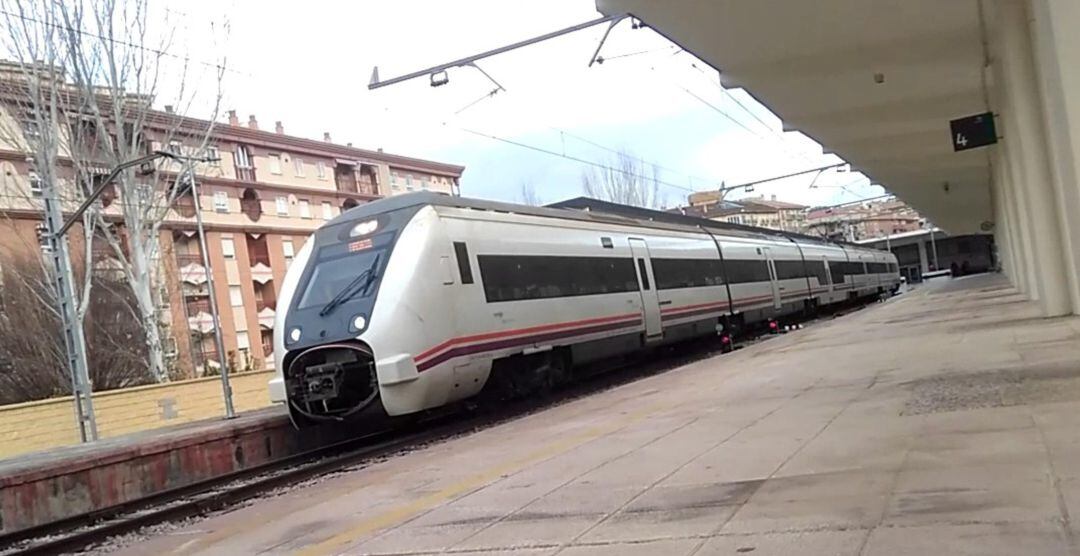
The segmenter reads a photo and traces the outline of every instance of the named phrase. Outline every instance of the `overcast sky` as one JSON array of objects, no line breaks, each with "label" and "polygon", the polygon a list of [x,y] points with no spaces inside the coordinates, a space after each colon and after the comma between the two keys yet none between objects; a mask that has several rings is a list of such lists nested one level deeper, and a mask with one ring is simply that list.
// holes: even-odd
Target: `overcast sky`
[{"label": "overcast sky", "polygon": [[[545,203],[580,195],[583,163],[485,137],[492,136],[602,164],[614,155],[606,149],[626,149],[660,169],[661,191],[669,206],[684,203],[688,191],[713,189],[722,181],[734,184],[821,166],[838,160],[799,133],[781,133],[781,121],[743,91],[720,89],[716,72],[649,29],[632,30],[628,20],[613,29],[602,51],[607,63],[586,67],[604,29],[600,26],[479,62],[507,90],[480,101],[495,86],[473,67],[449,70],[449,84],[433,89],[425,78],[372,91],[366,89],[373,65],[378,67],[382,80],[599,17],[591,0],[457,0],[453,2],[414,0],[341,2],[310,0],[303,2],[220,2],[201,0],[170,5],[170,14],[185,32],[175,45],[206,61],[223,55],[227,61],[225,109],[236,109],[244,121],[254,113],[265,130],[281,119],[288,133],[318,139],[327,130],[336,142],[465,165],[462,195],[514,201],[520,197],[521,183],[530,182]],[[813,181],[812,175],[770,183],[732,197],[763,194],[806,204],[830,204],[882,194],[858,174],[826,172]],[[229,21],[230,28],[223,44],[205,39],[206,21]]]}]

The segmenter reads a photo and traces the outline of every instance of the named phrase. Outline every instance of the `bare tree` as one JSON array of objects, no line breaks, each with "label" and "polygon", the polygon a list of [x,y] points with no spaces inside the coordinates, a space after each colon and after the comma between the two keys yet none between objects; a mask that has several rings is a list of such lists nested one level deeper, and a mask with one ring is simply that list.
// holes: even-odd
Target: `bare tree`
[{"label": "bare tree", "polygon": [[659,192],[659,170],[654,164],[646,174],[646,164],[638,157],[628,150],[622,149],[611,159],[606,162],[604,168],[592,167],[582,172],[581,178],[583,191],[587,196],[616,203],[647,208],[660,208],[665,202]]},{"label": "bare tree", "polygon": [[[59,317],[52,305],[54,290],[37,257],[30,252],[15,256],[4,256],[0,262],[0,404],[15,403],[71,394],[71,381],[66,366],[67,362]],[[126,283],[99,276],[85,317],[88,363],[91,379],[96,389],[105,390],[143,384],[153,380],[145,366],[145,346],[137,340],[142,333],[141,326],[132,316],[136,312],[132,304],[133,297]],[[86,274],[85,269],[81,268],[79,274]]]},{"label": "bare tree", "polygon": [[526,180],[521,183],[520,188],[520,199],[523,204],[531,206],[539,206],[543,205],[543,201],[537,193],[532,182]]},{"label": "bare tree", "polygon": [[[171,53],[174,26],[168,21],[168,12],[153,11],[148,0],[0,0],[7,15],[9,49],[23,67],[34,66],[34,38],[45,34],[63,68],[60,96],[46,100],[58,132],[66,135],[67,156],[62,158],[71,175],[73,195],[85,195],[98,185],[102,175],[122,163],[142,157],[157,148],[195,157],[205,156],[221,104],[224,63],[209,67],[209,75],[199,75],[184,57]],[[97,233],[111,251],[116,269],[131,289],[145,341],[148,367],[158,381],[169,378],[164,358],[158,283],[161,272],[159,238],[162,225],[176,199],[186,191],[185,171],[175,162],[124,170],[114,181],[110,198],[120,201],[96,211]],[[197,109],[204,120],[189,119],[188,114]],[[165,112],[153,109],[154,102],[164,104]],[[214,87],[201,86],[206,79],[213,80]]]}]

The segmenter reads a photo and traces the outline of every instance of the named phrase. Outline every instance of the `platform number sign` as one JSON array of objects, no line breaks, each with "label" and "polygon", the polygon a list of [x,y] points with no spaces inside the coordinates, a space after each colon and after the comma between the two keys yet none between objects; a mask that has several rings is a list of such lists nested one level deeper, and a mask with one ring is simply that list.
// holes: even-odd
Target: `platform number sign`
[{"label": "platform number sign", "polygon": [[997,136],[992,112],[987,112],[950,121],[953,149],[957,152],[997,143]]}]

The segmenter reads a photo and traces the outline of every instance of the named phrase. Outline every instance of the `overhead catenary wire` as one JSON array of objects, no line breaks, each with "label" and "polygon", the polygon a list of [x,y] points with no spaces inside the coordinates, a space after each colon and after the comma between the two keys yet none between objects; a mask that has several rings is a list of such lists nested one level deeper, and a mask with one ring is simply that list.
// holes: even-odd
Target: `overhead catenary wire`
[{"label": "overhead catenary wire", "polygon": [[601,169],[620,173],[627,176],[653,181],[658,184],[690,192],[697,191],[688,187],[663,180],[654,177],[635,173],[586,159],[564,154],[541,147],[470,129],[462,127],[456,128],[470,134],[541,153],[569,160]]},{"label": "overhead catenary wire", "polygon": [[597,148],[609,152],[622,156],[627,156],[645,164],[650,165],[662,170],[673,173],[683,175],[691,179],[707,183],[715,182],[715,180],[700,177],[653,162],[649,161],[623,150],[612,148],[571,132],[555,127],[551,127],[551,129],[558,132],[563,135],[573,138]]}]

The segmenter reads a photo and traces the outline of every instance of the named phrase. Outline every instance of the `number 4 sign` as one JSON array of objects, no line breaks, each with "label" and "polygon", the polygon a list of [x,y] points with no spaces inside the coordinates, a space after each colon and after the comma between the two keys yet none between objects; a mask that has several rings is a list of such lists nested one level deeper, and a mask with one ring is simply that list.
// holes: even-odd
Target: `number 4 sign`
[{"label": "number 4 sign", "polygon": [[991,112],[950,120],[953,147],[954,151],[961,151],[980,147],[996,143],[997,137],[993,116]]}]

